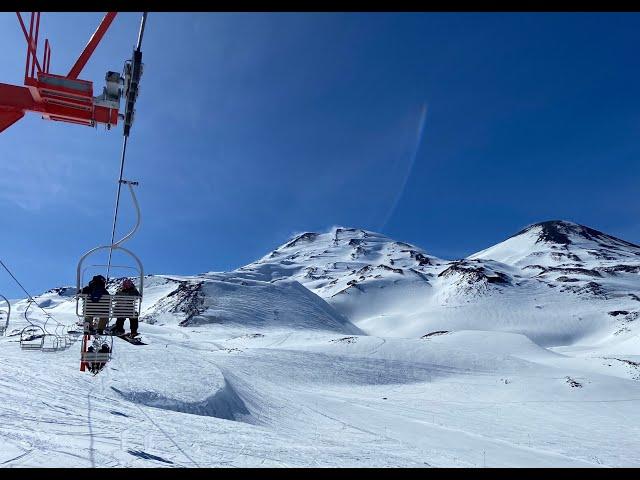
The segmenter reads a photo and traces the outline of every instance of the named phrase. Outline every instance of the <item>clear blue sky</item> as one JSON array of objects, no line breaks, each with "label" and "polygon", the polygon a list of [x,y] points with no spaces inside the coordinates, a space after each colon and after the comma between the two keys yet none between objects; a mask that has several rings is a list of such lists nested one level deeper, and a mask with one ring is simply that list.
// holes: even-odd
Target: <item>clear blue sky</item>
[{"label": "clear blue sky", "polygon": [[[415,244],[442,258],[462,257],[496,243],[530,223],[551,219],[569,219],[640,244],[637,200],[640,145],[640,14],[495,14],[491,13],[309,14],[151,13],[143,44],[145,68],[129,150],[126,177],[141,181],[139,195],[143,210],[143,229],[129,245],[141,256],[149,273],[187,274],[236,268],[264,255],[298,231],[323,231],[334,225],[358,226]],[[34,293],[74,281],[77,260],[88,248],[109,242],[122,133],[45,121],[31,114],[0,135],[0,255]],[[101,13],[44,13],[40,31],[53,42],[52,73],[66,73],[100,20]],[[106,69],[120,71],[135,42],[141,14],[120,13],[81,76],[101,90]],[[13,13],[0,14],[1,49],[0,82],[22,84],[26,44]],[[0,271],[0,290],[14,297],[20,293]],[[132,216],[128,197],[123,197],[122,232]]]}]

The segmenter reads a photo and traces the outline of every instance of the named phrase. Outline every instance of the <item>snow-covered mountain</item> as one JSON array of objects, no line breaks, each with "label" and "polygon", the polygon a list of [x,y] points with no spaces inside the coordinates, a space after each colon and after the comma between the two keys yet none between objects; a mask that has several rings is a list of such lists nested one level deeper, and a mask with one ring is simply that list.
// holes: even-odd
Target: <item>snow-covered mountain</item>
[{"label": "snow-covered mountain", "polygon": [[492,259],[518,268],[522,275],[545,284],[570,298],[579,298],[583,301],[575,305],[579,313],[592,306],[602,314],[617,319],[611,323],[616,329],[615,334],[629,333],[632,323],[640,314],[640,246],[582,225],[566,221],[548,221],[531,225],[501,243],[472,255],[470,259]]},{"label": "snow-covered mountain", "polygon": [[[460,260],[442,260],[416,246],[390,239],[380,234],[360,229],[336,227],[325,233],[307,232],[296,236],[257,261],[231,272],[214,272],[193,276],[147,276],[142,318],[147,323],[168,322],[193,326],[214,323],[230,327],[234,325],[316,329],[397,337],[417,338],[434,331],[490,330],[524,334],[541,345],[566,345],[582,340],[597,341],[622,340],[635,334],[634,322],[640,315],[640,247],[587,227],[564,221],[550,221],[529,226],[501,243]],[[68,290],[52,290],[58,298],[70,295]],[[54,306],[56,299],[40,298],[46,305]]]},{"label": "snow-covered mountain", "polygon": [[378,335],[415,337],[436,330],[488,329],[522,333],[544,344],[553,345],[571,343],[582,337],[595,335],[603,339],[612,334],[630,333],[629,324],[638,316],[640,247],[589,228],[565,221],[552,221],[533,225],[497,245],[460,260],[448,261],[434,257],[418,247],[389,239],[379,234],[359,229],[337,227],[326,233],[307,232],[297,236],[261,259],[236,271],[240,274],[264,281],[273,281],[285,278],[294,279],[320,296],[366,332]]},{"label": "snow-covered mountain", "polygon": [[492,259],[519,268],[526,276],[546,282],[551,288],[558,288],[562,291],[589,295],[604,299],[614,299],[626,308],[635,310],[640,302],[638,276],[640,269],[640,246],[625,241],[584,226],[565,221],[550,221],[531,225],[505,241],[471,256],[472,259]]},{"label": "snow-covered mountain", "polygon": [[359,229],[337,227],[326,233],[307,232],[297,236],[261,259],[237,270],[241,274],[265,281],[273,281],[285,278],[293,278],[323,298],[352,321],[370,333],[403,336],[417,336],[430,327],[406,318],[434,303],[449,305],[465,301],[469,298],[489,293],[501,285],[508,285],[514,282],[509,268],[492,261],[474,260],[446,261],[430,255],[419,247],[390,239],[376,233]]},{"label": "snow-covered mountain", "polygon": [[640,261],[640,246],[617,238],[591,228],[567,221],[557,220],[537,223],[529,226],[502,242],[468,257],[471,258],[493,259],[500,262],[525,268],[541,267],[546,268],[570,267],[589,268],[609,267],[630,262],[634,264]]},{"label": "snow-covered mountain", "polygon": [[240,274],[263,281],[275,281],[286,278],[294,279],[324,299],[355,323],[373,315],[384,315],[396,308],[406,310],[411,302],[419,303],[432,294],[437,269],[446,262],[427,254],[421,249],[408,244],[391,240],[381,235],[363,230],[337,227],[326,233],[302,233],[258,261],[236,270]]}]

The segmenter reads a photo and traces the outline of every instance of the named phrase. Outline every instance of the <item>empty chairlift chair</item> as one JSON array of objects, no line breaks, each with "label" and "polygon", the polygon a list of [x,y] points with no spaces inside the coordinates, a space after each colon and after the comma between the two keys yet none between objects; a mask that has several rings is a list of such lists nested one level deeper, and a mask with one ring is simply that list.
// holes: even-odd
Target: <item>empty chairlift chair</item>
[{"label": "empty chairlift chair", "polygon": [[30,302],[25,309],[24,314],[25,319],[29,325],[23,328],[20,335],[20,348],[27,350],[41,350],[43,346],[46,333],[43,327],[32,322],[28,316],[28,312],[31,306],[32,302]]}]

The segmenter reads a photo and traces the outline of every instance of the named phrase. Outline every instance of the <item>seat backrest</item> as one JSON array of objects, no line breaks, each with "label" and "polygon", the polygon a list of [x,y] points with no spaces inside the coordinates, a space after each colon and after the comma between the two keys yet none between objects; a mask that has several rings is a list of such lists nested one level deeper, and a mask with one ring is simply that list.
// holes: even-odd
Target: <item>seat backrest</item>
[{"label": "seat backrest", "polygon": [[109,317],[110,313],[111,305],[111,300],[110,295],[104,295],[97,301],[92,301],[88,295],[85,294],[80,296],[83,298],[83,306],[82,310],[83,316],[88,317]]},{"label": "seat backrest", "polygon": [[118,317],[137,317],[139,308],[140,298],[135,296],[114,295],[112,298],[112,315],[117,318]]},{"label": "seat backrest", "polygon": [[129,318],[138,316],[141,297],[120,295],[104,295],[96,302],[92,301],[89,295],[85,294],[78,295],[82,300],[82,317],[89,317],[112,318],[125,317]]}]

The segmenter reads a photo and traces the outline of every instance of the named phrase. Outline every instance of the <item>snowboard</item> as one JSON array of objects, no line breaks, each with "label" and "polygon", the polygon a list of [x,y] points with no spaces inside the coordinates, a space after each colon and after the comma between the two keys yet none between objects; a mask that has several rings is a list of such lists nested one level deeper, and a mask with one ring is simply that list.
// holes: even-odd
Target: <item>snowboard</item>
[{"label": "snowboard", "polygon": [[119,338],[120,338],[129,343],[133,345],[146,345],[148,344],[142,342],[139,336],[132,338],[126,335],[114,335]]}]

